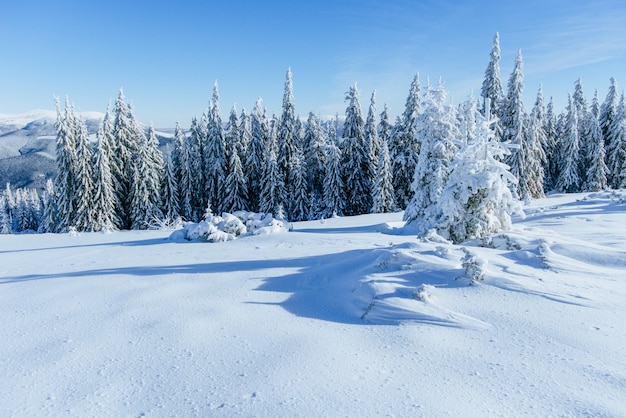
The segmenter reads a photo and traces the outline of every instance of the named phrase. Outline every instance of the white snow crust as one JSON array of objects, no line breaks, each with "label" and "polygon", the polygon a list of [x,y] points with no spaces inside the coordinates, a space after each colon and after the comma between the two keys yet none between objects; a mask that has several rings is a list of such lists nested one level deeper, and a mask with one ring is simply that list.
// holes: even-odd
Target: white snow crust
[{"label": "white snow crust", "polygon": [[212,243],[169,238],[171,231],[127,231],[108,234],[0,235],[0,417],[92,416],[254,416],[265,417],[288,416],[476,416],[626,416],[626,212],[625,191],[586,194],[550,196],[525,206],[526,219],[513,218],[513,229],[485,240],[454,245],[436,236],[424,240],[402,231],[402,213],[369,215],[294,223],[292,232],[276,234],[242,234],[235,240]]}]

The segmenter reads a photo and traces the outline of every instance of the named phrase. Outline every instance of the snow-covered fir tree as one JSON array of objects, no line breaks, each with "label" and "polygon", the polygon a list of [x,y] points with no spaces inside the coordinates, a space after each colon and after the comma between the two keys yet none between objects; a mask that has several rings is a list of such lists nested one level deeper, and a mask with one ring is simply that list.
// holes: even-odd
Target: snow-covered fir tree
[{"label": "snow-covered fir tree", "polygon": [[[499,118],[503,117],[501,110],[503,105],[504,95],[502,84],[500,78],[500,65],[499,63],[501,56],[499,32],[496,32],[493,39],[492,49],[490,53],[490,60],[486,69],[481,91],[481,96],[483,99],[483,116],[490,117],[485,113],[488,106],[493,116]],[[494,131],[499,129],[498,121],[494,121]]]},{"label": "snow-covered fir tree", "polygon": [[264,147],[264,155],[261,173],[261,180],[260,185],[261,189],[260,198],[260,211],[264,213],[270,213],[277,215],[282,209],[282,202],[284,198],[284,185],[278,164],[277,157],[277,146],[276,141],[275,132],[272,128],[268,136],[267,143]]},{"label": "snow-covered fir tree", "polygon": [[503,141],[512,145],[511,153],[507,156],[506,163],[510,166],[510,171],[518,180],[516,195],[524,200],[535,197],[543,196],[543,176],[537,176],[535,172],[541,168],[541,163],[532,137],[529,132],[529,119],[525,111],[523,100],[523,61],[521,51],[519,51],[516,58],[514,68],[508,83],[508,92],[502,108],[502,117]]},{"label": "snow-covered fir tree", "polygon": [[575,102],[569,95],[566,122],[564,131],[560,141],[560,151],[561,161],[560,165],[561,169],[557,181],[557,188],[562,191],[567,192],[578,192],[581,186],[580,169],[580,146],[578,114]]},{"label": "snow-covered fir tree", "polygon": [[173,156],[168,148],[165,159],[165,164],[161,187],[161,212],[163,213],[164,219],[168,223],[173,221],[180,217],[180,209],[178,187],[178,182],[176,176],[176,172],[173,161]]},{"label": "snow-covered fir tree", "polygon": [[351,186],[346,189],[346,203],[344,209],[345,215],[355,215],[367,213],[371,210],[372,206],[371,192],[372,188],[372,174],[370,170],[369,155],[364,129],[364,123],[361,111],[358,89],[355,83],[346,94],[346,99],[348,103],[342,136],[343,172],[343,183]]},{"label": "snow-covered fir tree", "polygon": [[608,131],[609,137],[608,141],[610,145],[607,149],[607,165],[611,174],[611,181],[610,186],[614,188],[622,188],[626,187],[626,98],[623,92],[616,108],[615,118]]},{"label": "snow-covered fir tree", "polygon": [[441,80],[437,87],[429,87],[424,100],[423,112],[420,116],[420,129],[417,133],[420,139],[421,147],[413,183],[413,197],[404,214],[404,219],[410,228],[415,228],[419,234],[425,233],[436,226],[442,214],[438,201],[445,186],[450,172],[450,165],[457,151],[457,144],[462,136],[458,129],[454,107],[445,104],[447,93],[443,87]]},{"label": "snow-covered fir tree", "polygon": [[304,133],[305,155],[303,163],[303,167],[306,171],[306,182],[310,191],[310,201],[312,216],[316,217],[321,214],[323,207],[323,192],[324,174],[326,161],[327,143],[325,133],[316,114],[310,112],[307,121]]},{"label": "snow-covered fir tree", "polygon": [[[443,191],[437,202],[441,215],[433,226],[441,236],[458,244],[468,239],[482,238],[483,236],[511,228],[511,213],[522,212],[520,202],[512,196],[509,186],[517,181],[502,161],[504,156],[508,151],[505,145],[497,140],[491,126],[496,120],[489,121],[476,111],[476,135],[463,145],[457,156],[451,164],[451,171]],[[485,108],[489,110],[489,98]]]},{"label": "snow-covered fir tree", "polygon": [[551,98],[546,107],[544,126],[544,130],[546,134],[546,141],[544,149],[544,154],[546,155],[546,159],[544,162],[544,190],[553,190],[556,186],[556,181],[558,177],[558,156],[556,155],[558,134],[557,118],[554,112],[553,98]]},{"label": "snow-covered fir tree", "polygon": [[340,149],[334,141],[329,141],[327,147],[327,156],[325,168],[325,174],[323,186],[324,208],[323,217],[343,216],[343,212],[346,199],[344,185],[342,178],[341,165],[342,158]]},{"label": "snow-covered fir tree", "polygon": [[62,231],[74,225],[75,221],[77,204],[77,197],[75,191],[76,184],[75,175],[77,169],[76,140],[75,117],[68,98],[66,98],[64,113],[61,111],[58,99],[56,99],[56,155],[57,175],[55,179],[55,189],[57,192],[57,206],[58,210],[59,226],[58,230]]},{"label": "snow-covered fir tree", "polygon": [[196,221],[199,219],[194,219],[193,200],[194,196],[193,181],[194,176],[193,169],[193,164],[194,156],[191,149],[191,141],[185,134],[179,122],[176,122],[174,134],[174,142],[175,146],[174,159],[174,165],[176,172],[176,182],[178,186],[178,200],[180,207],[180,216],[187,221]]},{"label": "snow-covered fir tree", "polygon": [[[376,165],[376,173],[374,178],[372,195],[373,199],[373,206],[371,211],[375,213],[393,212],[396,208],[395,197],[393,186],[393,176],[391,170],[391,163],[389,155],[388,142],[388,135],[379,138],[379,144],[378,161]],[[386,106],[384,113],[386,113]]]},{"label": "snow-covered fir tree", "polygon": [[309,219],[310,211],[309,194],[307,184],[307,175],[304,163],[304,157],[301,153],[294,156],[293,157],[288,186],[288,194],[290,198],[287,200],[288,208],[288,219],[294,221],[303,221]]},{"label": "snow-covered fir tree", "polygon": [[207,131],[208,135],[207,139],[205,176],[206,182],[205,188],[206,192],[205,199],[212,205],[210,206],[220,214],[222,208],[220,198],[223,194],[222,189],[224,183],[225,175],[226,157],[225,150],[223,126],[222,125],[218,86],[217,81],[214,86],[212,99],[210,103]]},{"label": "snow-covered fir tree", "polygon": [[608,185],[614,188],[619,186],[619,180],[616,176],[618,170],[621,163],[617,155],[618,147],[611,141],[615,135],[619,125],[618,116],[618,89],[616,80],[612,76],[606,98],[602,105],[601,104],[599,119],[606,150],[606,161],[608,170],[607,175]]},{"label": "snow-covered fir tree", "polygon": [[402,115],[396,122],[392,136],[389,144],[396,198],[397,203],[400,208],[405,208],[411,199],[413,191],[411,186],[420,148],[420,143],[417,136],[418,124],[418,119],[421,109],[421,99],[420,95],[421,88],[419,74],[416,74],[411,84],[410,90],[406,102],[404,111]]},{"label": "snow-covered fir tree", "polygon": [[208,116],[205,112],[200,120],[193,116],[188,139],[191,159],[191,172],[190,176],[192,181],[191,188],[191,218],[197,221],[201,220],[205,209],[205,188],[206,180],[204,174],[204,168],[206,164],[204,152],[205,152],[207,132],[206,133]]},{"label": "snow-covered fir tree", "polygon": [[93,210],[93,222],[92,229],[95,231],[110,231],[116,228],[119,223],[117,219],[115,211],[116,205],[116,198],[111,169],[112,147],[112,132],[105,133],[105,129],[111,129],[109,123],[107,128],[103,120],[98,129],[97,140],[93,163],[94,171]]},{"label": "snow-covered fir tree", "polygon": [[368,149],[370,171],[373,177],[377,170],[381,144],[378,134],[378,128],[376,118],[376,90],[374,90],[371,96],[370,103],[364,129],[365,131],[365,139]]},{"label": "snow-covered fir tree", "polygon": [[246,155],[244,169],[245,178],[248,189],[248,204],[251,211],[259,211],[261,187],[261,174],[263,161],[264,145],[268,142],[269,128],[267,118],[264,109],[262,109],[262,100],[258,98],[250,119],[250,139],[246,148]]},{"label": "snow-covered fir tree", "polygon": [[[52,233],[56,232],[59,225],[58,214],[56,203],[56,195],[52,179],[47,179],[42,198],[42,203],[43,207],[42,218],[39,225],[39,233]],[[0,202],[0,217],[2,216],[2,208],[3,206]],[[2,220],[0,219],[0,233],[2,233]]]},{"label": "snow-covered fir tree", "polygon": [[7,203],[7,198],[4,194],[0,194],[0,234],[12,234],[12,221],[7,210],[6,211]]},{"label": "snow-covered fir tree", "polygon": [[544,171],[547,164],[547,157],[544,150],[547,146],[547,135],[545,131],[545,113],[542,88],[540,86],[535,103],[529,116],[528,129],[525,155],[527,155],[528,161],[525,163],[528,171],[528,184],[529,196],[533,198],[541,198],[545,196],[544,190],[545,176]]},{"label": "snow-covered fir tree", "polygon": [[138,152],[133,161],[134,165],[135,179],[133,183],[132,208],[131,215],[132,229],[146,229],[153,223],[162,219],[163,215],[160,209],[161,198],[160,194],[161,180],[161,172],[163,165],[163,159],[158,147],[158,141],[152,124],[148,130],[148,136],[141,134],[139,137]]},{"label": "snow-covered fir tree", "polygon": [[77,162],[75,175],[76,211],[76,215],[74,225],[78,231],[92,231],[94,228],[95,218],[93,196],[94,182],[93,167],[93,158],[88,135],[87,128],[82,120],[78,120],[77,123],[78,128],[76,138],[76,162]]},{"label": "snow-covered fir tree", "polygon": [[[299,127],[296,118],[293,91],[292,74],[290,69],[288,69],[286,76],[282,106],[282,112],[277,129],[277,140],[278,152],[277,159],[281,175],[286,188],[289,189],[289,184],[290,174],[293,167],[293,161],[302,151],[300,146]],[[281,200],[281,204],[285,205],[285,201]]]},{"label": "snow-covered fir tree", "polygon": [[605,161],[606,154],[604,145],[604,141],[599,121],[597,117],[599,113],[599,106],[596,92],[588,117],[587,125],[588,131],[587,144],[584,157],[585,163],[585,182],[583,188],[584,191],[599,191],[607,188],[607,167]]},{"label": "snow-covered fir tree", "polygon": [[247,198],[248,192],[241,162],[240,154],[243,150],[241,144],[241,135],[238,118],[235,106],[232,106],[228,122],[225,131],[225,150],[227,162],[225,169],[225,181],[221,196],[222,208],[223,211],[231,213],[235,211],[248,209]]}]

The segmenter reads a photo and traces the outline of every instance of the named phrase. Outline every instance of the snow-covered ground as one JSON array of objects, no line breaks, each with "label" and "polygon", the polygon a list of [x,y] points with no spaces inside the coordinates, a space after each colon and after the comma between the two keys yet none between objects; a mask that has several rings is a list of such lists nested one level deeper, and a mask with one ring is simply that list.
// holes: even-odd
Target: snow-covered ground
[{"label": "snow-covered ground", "polygon": [[[513,230],[496,237],[484,247],[427,241],[396,233],[402,214],[372,215],[296,223],[293,232],[250,236],[216,244],[170,239],[168,231],[120,232],[109,234],[0,236],[0,416],[182,416],[482,416],[626,416],[626,195],[607,192],[581,195],[557,195],[531,203],[525,220],[516,219]],[[472,286],[461,260],[485,277]]]}]

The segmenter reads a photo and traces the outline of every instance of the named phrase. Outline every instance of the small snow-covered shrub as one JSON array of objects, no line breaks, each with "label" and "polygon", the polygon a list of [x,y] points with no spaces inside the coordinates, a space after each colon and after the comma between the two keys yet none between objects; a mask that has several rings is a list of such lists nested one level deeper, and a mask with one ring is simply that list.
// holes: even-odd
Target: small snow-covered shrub
[{"label": "small snow-covered shrub", "polygon": [[480,280],[484,279],[485,270],[487,262],[486,260],[469,251],[466,247],[461,247],[462,252],[463,251],[464,255],[461,259],[462,266],[464,270],[466,277],[470,279],[470,284],[473,284]]},{"label": "small snow-covered shrub", "polygon": [[238,211],[232,214],[228,213],[224,213],[220,217],[212,214],[205,215],[205,221],[194,223],[190,222],[184,224],[182,230],[178,230],[170,235],[170,239],[175,240],[183,239],[193,241],[223,242],[233,240],[239,236],[280,233],[290,231],[292,228],[291,224],[283,220],[273,218],[271,214],[258,213],[243,211]]}]

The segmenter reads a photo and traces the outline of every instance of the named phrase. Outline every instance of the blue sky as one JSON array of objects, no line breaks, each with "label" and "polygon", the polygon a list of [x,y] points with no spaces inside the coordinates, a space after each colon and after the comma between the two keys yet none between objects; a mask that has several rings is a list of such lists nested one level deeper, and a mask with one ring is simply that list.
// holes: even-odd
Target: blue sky
[{"label": "blue sky", "polygon": [[541,84],[547,97],[553,96],[560,111],[579,76],[589,101],[596,88],[602,101],[612,76],[626,86],[626,3],[619,0],[569,1],[417,1],[323,0],[312,2],[286,1],[149,1],[0,0],[0,113],[19,113],[35,109],[53,109],[53,96],[69,97],[79,111],[104,111],[108,103],[114,101],[120,86],[134,106],[137,117],[158,127],[171,127],[177,120],[187,128],[194,114],[201,114],[210,99],[214,82],[219,82],[222,113],[226,116],[232,104],[251,110],[260,96],[271,113],[280,113],[285,72],[292,68],[296,110],[303,118],[311,111],[324,115],[345,112],[344,94],[356,80],[361,93],[361,105],[366,113],[371,90],[376,89],[379,112],[387,102],[393,117],[401,113],[414,74],[419,72],[422,84],[442,78],[455,103],[465,99],[472,91],[478,96],[496,30],[500,33],[502,53],[501,76],[505,88],[518,49],[522,50],[525,67],[525,99],[530,107]]}]

